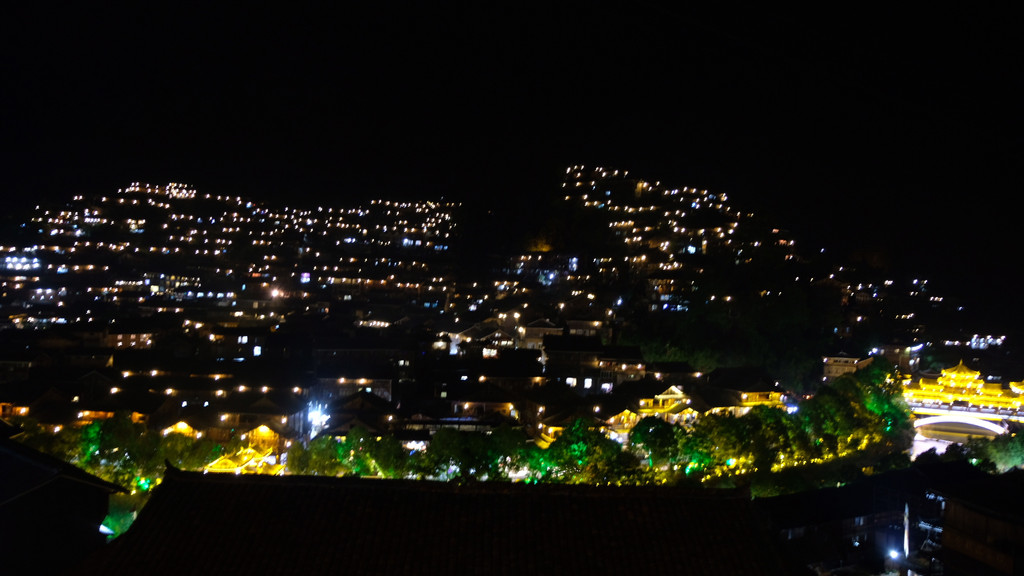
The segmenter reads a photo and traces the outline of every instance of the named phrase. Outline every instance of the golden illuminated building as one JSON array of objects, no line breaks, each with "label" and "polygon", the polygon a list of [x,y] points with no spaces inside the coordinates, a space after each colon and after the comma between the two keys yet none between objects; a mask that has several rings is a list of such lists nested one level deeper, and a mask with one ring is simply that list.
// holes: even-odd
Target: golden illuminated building
[{"label": "golden illuminated building", "polygon": [[280,442],[280,435],[266,425],[260,425],[241,437],[246,440],[247,435],[251,446],[262,449],[268,449],[272,450],[278,446]]},{"label": "golden illuminated building", "polygon": [[784,392],[773,390],[764,390],[762,391],[741,392],[741,406],[749,408],[756,406],[784,407],[785,396]]},{"label": "golden illuminated building", "polygon": [[936,378],[921,378],[915,383],[905,384],[904,397],[908,404],[918,413],[930,413],[934,410],[945,411],[971,411],[977,417],[987,419],[1002,419],[1012,416],[1017,416],[1021,408],[1023,384],[1013,381],[1005,389],[1001,382],[991,382],[982,378],[979,371],[971,370],[961,362],[957,366],[942,370],[941,375]]},{"label": "golden illuminated building", "polygon": [[179,434],[194,438],[202,438],[202,433],[197,431],[197,430],[184,421],[180,421],[175,424],[161,430],[161,435],[165,437],[171,434]]},{"label": "golden illuminated building", "polygon": [[826,356],[822,358],[823,362],[823,380],[827,382],[846,374],[851,374],[868,366],[873,361],[873,357],[862,358],[849,356],[845,354],[841,354],[834,356]]},{"label": "golden illuminated building", "polygon": [[248,447],[240,450],[234,454],[222,456],[204,467],[204,472],[222,473],[279,475],[283,473],[284,466],[276,462],[271,450],[260,450]]},{"label": "golden illuminated building", "polygon": [[632,429],[639,421],[642,417],[632,410],[626,409],[612,416],[608,420],[608,426],[607,430],[609,435],[612,439],[617,439],[620,435],[627,436]]},{"label": "golden illuminated building", "polygon": [[640,398],[635,409],[627,409],[610,417],[607,422],[609,435],[614,439],[619,435],[627,435],[644,417],[655,417],[672,424],[689,424],[693,422],[700,416],[700,412],[692,407],[692,400],[679,386],[671,386],[652,397]]},{"label": "golden illuminated building", "polygon": [[654,416],[673,424],[689,422],[695,420],[699,413],[691,407],[692,400],[679,386],[671,386],[652,398],[644,398],[639,400],[638,414],[639,418]]}]

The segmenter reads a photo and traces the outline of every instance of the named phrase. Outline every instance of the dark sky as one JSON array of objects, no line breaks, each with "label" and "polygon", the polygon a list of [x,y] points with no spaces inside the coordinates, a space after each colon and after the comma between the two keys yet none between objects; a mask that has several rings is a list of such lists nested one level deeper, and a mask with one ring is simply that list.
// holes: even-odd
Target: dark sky
[{"label": "dark sky", "polygon": [[238,194],[298,203],[352,203],[370,197],[450,198],[532,206],[544,194],[555,193],[563,166],[580,162],[622,168],[678,186],[698,186],[726,192],[737,205],[767,214],[816,244],[887,249],[894,260],[922,268],[957,261],[975,278],[1010,275],[1023,243],[1016,231],[1016,197],[1020,190],[1022,74],[1019,21],[999,12],[890,9],[828,5],[828,10],[782,13],[739,8],[713,15],[644,1],[617,8],[594,8],[580,2],[527,10],[516,3],[490,2],[456,8],[291,10],[291,6],[193,11],[147,7],[127,13],[101,9],[19,9],[3,17],[0,111],[4,198],[58,198],[76,192],[109,192],[132,181],[191,183],[204,192]]}]

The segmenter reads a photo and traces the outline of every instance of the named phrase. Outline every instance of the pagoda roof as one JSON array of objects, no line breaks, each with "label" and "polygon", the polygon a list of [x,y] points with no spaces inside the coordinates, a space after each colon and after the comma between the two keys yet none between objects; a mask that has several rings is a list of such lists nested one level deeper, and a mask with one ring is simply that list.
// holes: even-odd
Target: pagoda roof
[{"label": "pagoda roof", "polygon": [[279,474],[284,466],[276,464],[270,464],[265,461],[271,454],[271,450],[260,451],[248,446],[233,454],[222,456],[203,467],[205,472],[224,473],[240,473],[245,472],[263,474]]},{"label": "pagoda roof", "polygon": [[341,412],[346,412],[368,414],[380,414],[396,410],[394,403],[371,392],[360,389],[360,390],[332,402],[329,408],[330,413]]},{"label": "pagoda roof", "polygon": [[977,378],[980,376],[980,371],[972,370],[965,365],[962,359],[958,365],[952,368],[944,369],[942,371],[942,376],[953,376]]},{"label": "pagoda roof", "polygon": [[539,318],[528,323],[525,327],[528,328],[544,328],[548,329],[553,328],[558,328],[558,326],[546,318]]},{"label": "pagoda roof", "polygon": [[646,377],[642,379],[623,382],[615,387],[615,395],[633,400],[641,399],[654,398],[665,393],[674,387],[681,392],[683,392],[682,388],[661,380]]}]

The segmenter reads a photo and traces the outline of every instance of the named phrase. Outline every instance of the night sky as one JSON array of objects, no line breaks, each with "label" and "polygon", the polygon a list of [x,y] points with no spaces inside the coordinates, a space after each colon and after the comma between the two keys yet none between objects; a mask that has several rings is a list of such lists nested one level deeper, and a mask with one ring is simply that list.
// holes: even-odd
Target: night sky
[{"label": "night sky", "polygon": [[22,202],[115,190],[133,181],[191,183],[202,192],[236,194],[296,204],[350,204],[375,197],[444,198],[487,203],[510,213],[528,213],[544,195],[555,194],[564,166],[578,163],[621,168],[667,184],[725,191],[735,205],[771,216],[809,244],[885,253],[895,265],[923,270],[955,266],[975,281],[1001,286],[1014,276],[1023,242],[1015,227],[1021,180],[1022,91],[1020,21],[998,12],[913,10],[829,5],[817,12],[730,11],[727,17],[638,1],[627,8],[593,8],[582,2],[528,10],[515,3],[385,10],[365,7],[315,12],[252,8],[191,11],[145,7],[130,13],[90,9],[22,8],[4,15],[0,135],[4,201]]}]

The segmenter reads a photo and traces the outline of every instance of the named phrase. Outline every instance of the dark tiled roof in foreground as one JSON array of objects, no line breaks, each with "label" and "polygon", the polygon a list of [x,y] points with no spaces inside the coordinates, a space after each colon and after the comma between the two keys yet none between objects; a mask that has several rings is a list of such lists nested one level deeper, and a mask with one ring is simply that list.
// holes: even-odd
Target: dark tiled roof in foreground
[{"label": "dark tiled roof in foreground", "polygon": [[445,483],[301,477],[268,477],[201,474],[170,470],[131,529],[74,573],[79,574],[348,574],[599,574],[776,575],[800,573],[786,569],[746,496],[712,496],[666,488],[626,488],[482,483],[462,486]]}]

